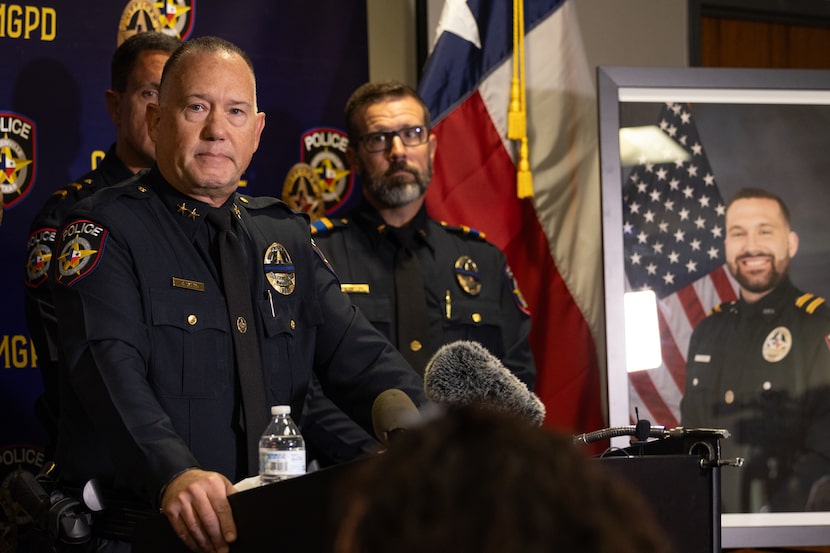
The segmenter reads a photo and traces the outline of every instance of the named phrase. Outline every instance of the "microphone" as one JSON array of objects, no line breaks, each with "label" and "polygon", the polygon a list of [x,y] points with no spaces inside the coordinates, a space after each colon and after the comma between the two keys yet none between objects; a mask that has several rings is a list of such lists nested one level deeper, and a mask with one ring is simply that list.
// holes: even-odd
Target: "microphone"
[{"label": "microphone", "polygon": [[489,408],[513,413],[527,419],[538,426],[542,424],[545,414],[545,407],[539,398],[482,345],[476,342],[459,340],[445,345],[438,349],[425,368],[424,380],[426,397],[440,404],[461,405],[479,404]]},{"label": "microphone", "polygon": [[378,395],[372,405],[372,424],[375,435],[384,446],[388,446],[390,441],[395,440],[397,435],[404,433],[410,428],[418,424],[421,420],[421,416],[417,408],[407,394],[398,389],[388,389]]}]

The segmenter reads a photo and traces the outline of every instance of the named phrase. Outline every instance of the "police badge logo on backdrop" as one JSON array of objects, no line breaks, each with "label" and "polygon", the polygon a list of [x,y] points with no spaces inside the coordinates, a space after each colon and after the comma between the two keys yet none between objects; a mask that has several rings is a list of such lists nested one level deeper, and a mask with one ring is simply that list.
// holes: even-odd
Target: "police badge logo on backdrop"
[{"label": "police badge logo on backdrop", "polygon": [[289,171],[284,181],[281,198],[291,209],[308,214],[313,222],[325,216],[325,208],[322,190],[318,176],[313,167],[305,163],[296,163]]},{"label": "police badge logo on backdrop", "polygon": [[131,0],[124,7],[119,23],[117,44],[119,45],[132,35],[148,31],[162,32],[184,41],[188,39],[192,33],[195,20],[195,0],[163,0],[159,2],[147,0]]},{"label": "police badge logo on backdrop", "polygon": [[0,189],[3,195],[3,207],[10,208],[27,196],[33,187],[36,170],[35,140],[36,132],[35,122],[19,114],[12,112],[0,112]]},{"label": "police badge logo on backdrop", "polygon": [[301,161],[311,166],[316,174],[321,190],[325,214],[330,215],[334,213],[346,203],[352,195],[354,182],[354,175],[348,163],[346,153],[349,143],[348,136],[342,130],[325,127],[321,127],[308,130],[301,137]]}]

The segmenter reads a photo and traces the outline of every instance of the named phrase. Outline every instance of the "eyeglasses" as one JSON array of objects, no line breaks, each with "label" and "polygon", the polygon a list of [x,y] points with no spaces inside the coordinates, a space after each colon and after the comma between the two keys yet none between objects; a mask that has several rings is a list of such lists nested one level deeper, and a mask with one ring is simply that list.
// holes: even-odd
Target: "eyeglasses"
[{"label": "eyeglasses", "polygon": [[424,144],[427,140],[429,135],[429,131],[426,127],[420,126],[408,127],[396,131],[378,132],[368,133],[357,138],[363,145],[367,152],[374,153],[388,150],[391,147],[394,137],[399,137],[404,145],[408,147],[418,146]]}]

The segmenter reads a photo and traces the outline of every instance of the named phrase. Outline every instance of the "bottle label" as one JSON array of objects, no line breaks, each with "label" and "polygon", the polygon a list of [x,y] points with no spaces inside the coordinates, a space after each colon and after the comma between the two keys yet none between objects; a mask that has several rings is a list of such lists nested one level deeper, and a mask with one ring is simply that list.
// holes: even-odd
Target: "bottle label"
[{"label": "bottle label", "polygon": [[273,476],[294,476],[305,474],[306,470],[306,458],[304,450],[297,450],[277,451],[265,448],[260,448],[260,475]]}]

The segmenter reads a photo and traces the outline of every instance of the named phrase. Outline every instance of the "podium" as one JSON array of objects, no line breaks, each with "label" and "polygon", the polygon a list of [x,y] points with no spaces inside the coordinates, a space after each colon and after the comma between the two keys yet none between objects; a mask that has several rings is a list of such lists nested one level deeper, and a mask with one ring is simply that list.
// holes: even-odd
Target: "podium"
[{"label": "podium", "polygon": [[[233,494],[228,498],[234,514],[238,538],[231,546],[232,553],[260,553],[264,551],[289,551],[294,553],[331,551],[339,517],[343,507],[344,487],[351,473],[364,463],[371,462],[371,457],[323,469],[287,480]],[[191,553],[175,534],[166,517],[160,514],[137,525],[133,531],[132,553],[156,553],[160,551],[172,553]]]},{"label": "podium", "polygon": [[604,469],[617,475],[641,492],[654,513],[657,523],[663,530],[675,553],[721,553],[721,540],[719,467],[701,467],[700,459],[692,455],[646,455],[629,457],[610,457],[597,459]]},{"label": "podium", "polygon": [[[590,459],[639,490],[654,513],[657,521],[676,553],[721,553],[720,486],[720,466],[717,452],[713,457],[697,454],[694,449],[707,441],[692,437],[687,440],[662,440],[615,451],[619,456]],[[233,553],[243,553],[279,550],[295,553],[331,551],[339,520],[345,505],[346,484],[355,470],[374,459],[370,457],[345,464],[327,468],[288,480],[238,493],[229,497],[238,531],[238,540],[230,547]],[[185,553],[189,551],[173,532],[165,516],[157,515],[137,525],[133,535],[133,553],[178,552]],[[717,440],[712,438],[713,451],[719,452]]]}]

